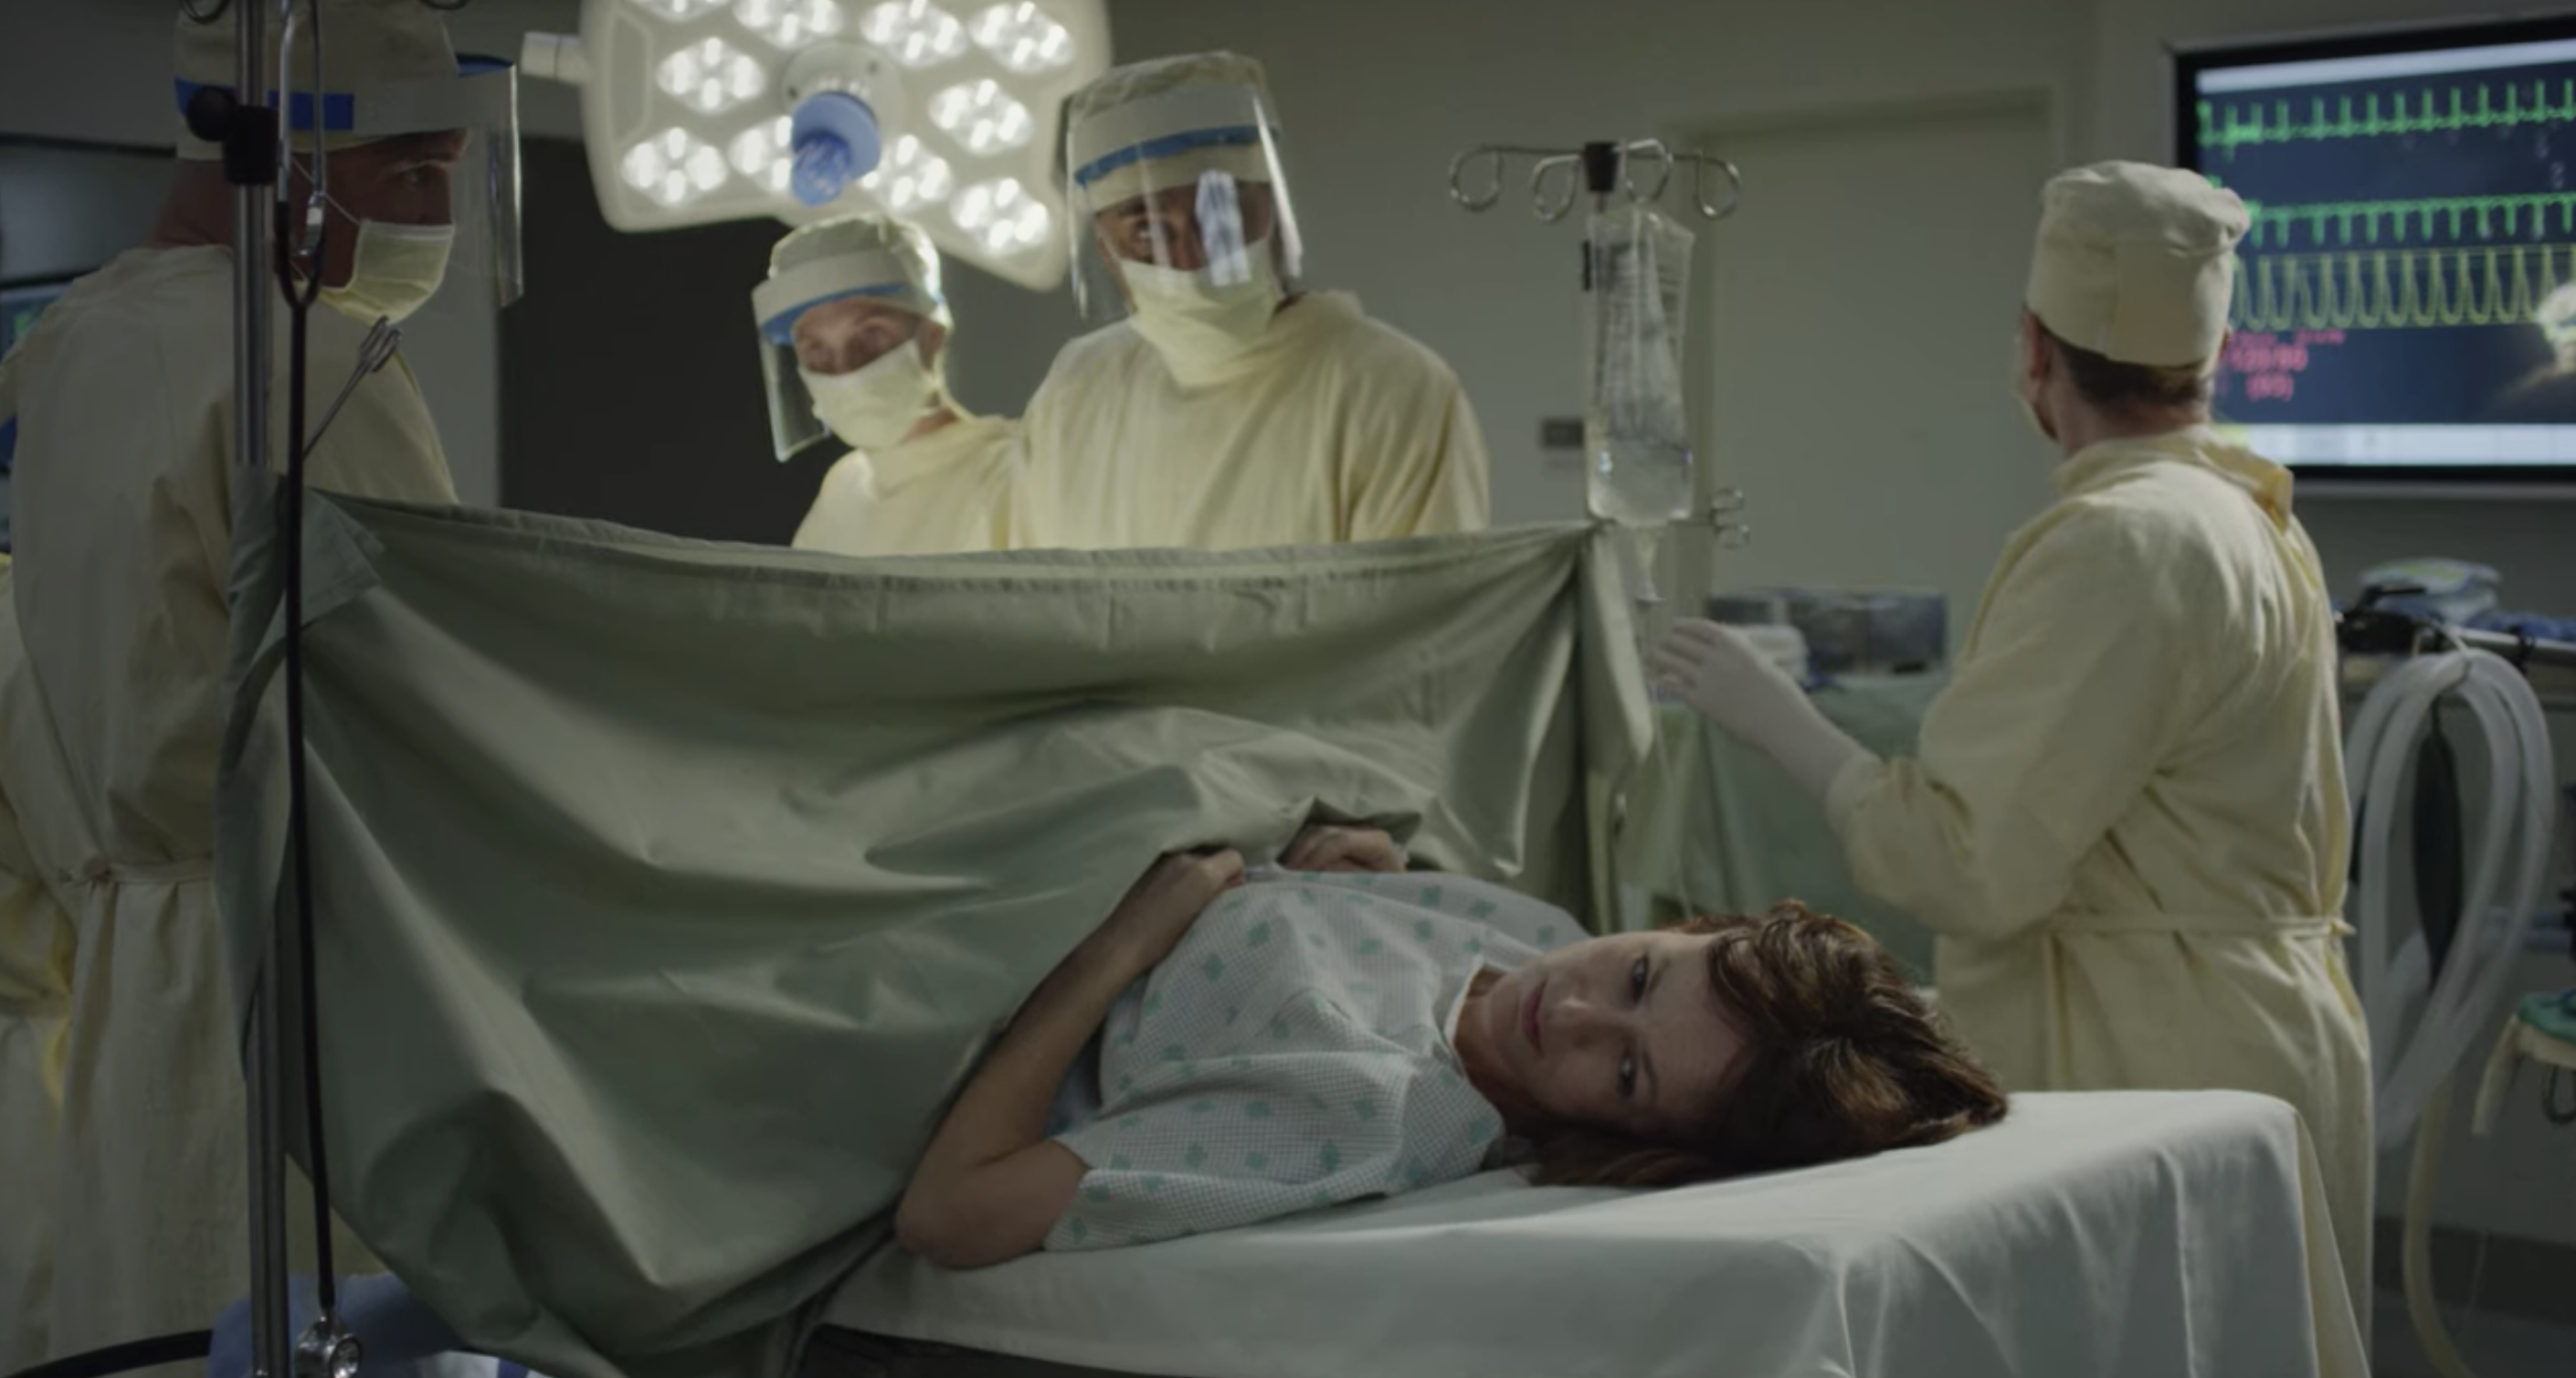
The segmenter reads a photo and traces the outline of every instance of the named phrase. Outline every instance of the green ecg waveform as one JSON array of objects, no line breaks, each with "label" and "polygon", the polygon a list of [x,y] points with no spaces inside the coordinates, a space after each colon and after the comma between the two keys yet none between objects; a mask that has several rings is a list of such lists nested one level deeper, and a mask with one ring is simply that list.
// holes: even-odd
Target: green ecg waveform
[{"label": "green ecg waveform", "polygon": [[2199,144],[2232,159],[2238,147],[2296,142],[2444,133],[2576,121],[2576,79],[2559,82],[2558,99],[2552,101],[2546,80],[2505,85],[2499,97],[2495,88],[2481,83],[2471,92],[2452,86],[2445,93],[2423,88],[2412,94],[2367,95],[2307,98],[2305,118],[2300,118],[2294,99],[2225,106],[2206,100],[2197,104]]},{"label": "green ecg waveform", "polygon": [[2295,232],[2305,229],[2309,247],[2334,247],[2388,243],[2424,243],[2438,239],[2495,242],[2517,240],[2536,241],[2549,231],[2576,235],[2576,191],[2500,195],[2278,204],[2246,200],[2252,224],[2245,244],[2254,249],[2287,249],[2302,247],[2294,241]]},{"label": "green ecg waveform", "polygon": [[2576,279],[2576,242],[2461,249],[2385,249],[2298,255],[2268,255],[2241,259],[2230,321],[2235,329],[2256,331],[2335,330],[2514,325],[2532,322],[2551,292]]}]

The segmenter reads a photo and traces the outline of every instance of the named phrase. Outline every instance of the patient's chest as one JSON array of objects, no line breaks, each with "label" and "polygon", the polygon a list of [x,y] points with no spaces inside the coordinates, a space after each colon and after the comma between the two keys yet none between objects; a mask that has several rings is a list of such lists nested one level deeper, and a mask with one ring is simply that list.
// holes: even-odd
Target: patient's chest
[{"label": "patient's chest", "polygon": [[1059,1102],[1059,1138],[1091,1168],[1073,1207],[1048,1240],[1049,1248],[1097,1247],[1221,1229],[1324,1205],[1453,1180],[1477,1171],[1501,1136],[1501,1118],[1466,1079],[1449,1042],[1470,977],[1484,965],[1510,970],[1534,956],[1534,946],[1578,937],[1565,916],[1499,888],[1443,875],[1287,877],[1254,881],[1218,900],[1165,963],[1118,1001],[1102,1030],[1095,1068],[1077,1069],[1075,1094]]}]

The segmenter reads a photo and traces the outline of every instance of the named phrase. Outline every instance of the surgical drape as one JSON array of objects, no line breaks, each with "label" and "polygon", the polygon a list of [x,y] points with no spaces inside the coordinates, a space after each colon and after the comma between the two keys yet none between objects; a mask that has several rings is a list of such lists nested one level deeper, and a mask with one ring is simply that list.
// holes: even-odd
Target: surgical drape
[{"label": "surgical drape", "polygon": [[[1006,555],[855,562],[801,552],[708,546],[552,518],[424,511],[319,498],[307,516],[309,745],[327,1133],[341,1214],[465,1337],[561,1378],[777,1373],[805,1317],[870,1247],[940,1109],[998,1023],[1161,850],[1220,840],[1257,852],[1284,844],[1312,812],[1379,821],[1408,835],[1417,858],[1601,913],[1605,828],[1593,801],[1641,754],[1646,712],[1615,582],[1596,577],[1593,533],[1559,527],[1324,551]],[[283,767],[275,629],[252,639],[245,618],[219,850],[236,972],[248,983],[281,894]],[[275,541],[245,541],[236,578],[245,606],[269,604]]]}]

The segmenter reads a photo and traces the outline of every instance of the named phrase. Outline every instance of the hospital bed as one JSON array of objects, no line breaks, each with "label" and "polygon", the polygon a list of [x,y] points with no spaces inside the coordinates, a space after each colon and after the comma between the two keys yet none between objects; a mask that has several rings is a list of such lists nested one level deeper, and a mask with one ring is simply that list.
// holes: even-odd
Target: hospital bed
[{"label": "hospital bed", "polygon": [[2338,1278],[2306,1137],[2287,1105],[2234,1092],[2024,1095],[2005,1124],[1941,1146],[1804,1171],[1658,1193],[1529,1188],[1502,1171],[1399,1198],[1151,1247],[1035,1256],[993,1269],[949,1273],[888,1248],[871,1259],[837,1296],[805,1361],[806,1378],[1065,1378],[1084,1373],[1230,1378],[1453,1378],[1832,1374],[1876,1378],[2362,1375],[2364,1350]]}]

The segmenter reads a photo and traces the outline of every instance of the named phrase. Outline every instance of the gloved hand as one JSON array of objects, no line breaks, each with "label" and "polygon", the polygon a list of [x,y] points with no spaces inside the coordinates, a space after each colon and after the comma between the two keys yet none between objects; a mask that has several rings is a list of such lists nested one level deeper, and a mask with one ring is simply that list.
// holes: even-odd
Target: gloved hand
[{"label": "gloved hand", "polygon": [[[414,1299],[401,1281],[389,1274],[341,1277],[337,1300],[341,1320],[362,1345],[361,1372],[379,1378],[426,1378],[451,1371],[450,1354],[460,1342],[446,1325]],[[246,1378],[252,1369],[250,1303],[248,1298],[233,1303],[213,1325],[207,1378]],[[317,1283],[311,1274],[290,1278],[290,1342],[318,1316]],[[482,1358],[480,1368],[489,1373],[493,1361]]]},{"label": "gloved hand", "polygon": [[1724,729],[1769,754],[1809,796],[1822,803],[1836,778],[1847,765],[1870,754],[1817,710],[1802,688],[1742,634],[1713,622],[1684,619],[1647,658],[1647,667],[1656,684]]}]

